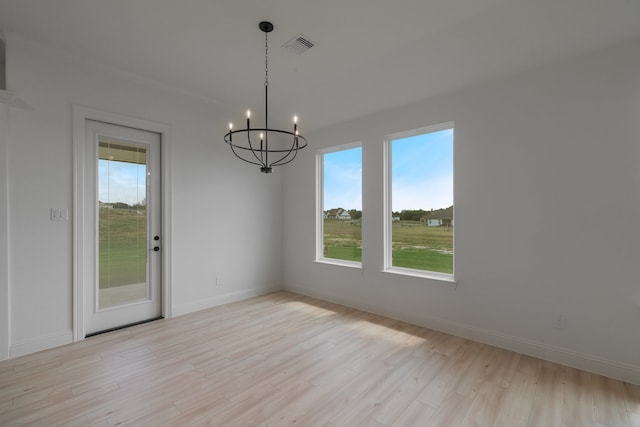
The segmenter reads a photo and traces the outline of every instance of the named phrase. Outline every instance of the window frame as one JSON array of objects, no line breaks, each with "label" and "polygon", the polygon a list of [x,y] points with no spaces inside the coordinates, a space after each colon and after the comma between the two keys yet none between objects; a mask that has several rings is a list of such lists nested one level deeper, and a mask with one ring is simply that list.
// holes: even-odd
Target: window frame
[{"label": "window frame", "polygon": [[384,183],[384,188],[383,201],[384,205],[383,226],[383,249],[384,255],[383,268],[382,272],[407,276],[430,279],[448,284],[456,284],[456,272],[455,227],[453,231],[453,250],[454,254],[453,263],[453,274],[432,271],[392,266],[392,189],[393,185],[392,180],[392,145],[393,141],[414,136],[432,133],[450,129],[453,129],[453,141],[452,145],[453,155],[453,198],[454,202],[453,219],[453,223],[456,224],[455,193],[455,126],[454,121],[449,121],[415,129],[386,135],[384,139],[384,163],[383,167]]},{"label": "window frame", "polygon": [[[358,262],[333,258],[326,258],[324,255],[324,155],[356,148],[363,150],[363,145],[361,141],[353,142],[316,150],[316,216],[315,261],[319,263],[337,265],[362,269],[363,265],[362,261]],[[361,156],[361,167],[364,168],[363,155]],[[362,196],[362,188],[364,184],[361,176],[361,198]]]}]

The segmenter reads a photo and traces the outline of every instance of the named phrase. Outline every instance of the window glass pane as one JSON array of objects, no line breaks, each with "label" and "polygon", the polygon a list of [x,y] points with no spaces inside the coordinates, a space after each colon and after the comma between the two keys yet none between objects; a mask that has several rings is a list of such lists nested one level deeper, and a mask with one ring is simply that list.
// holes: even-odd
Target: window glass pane
[{"label": "window glass pane", "polygon": [[358,147],[323,154],[323,257],[349,261],[361,262],[362,258],[362,147]]},{"label": "window glass pane", "polygon": [[453,128],[391,140],[392,217],[391,226],[391,266],[449,274],[453,274],[454,251],[453,244]]}]

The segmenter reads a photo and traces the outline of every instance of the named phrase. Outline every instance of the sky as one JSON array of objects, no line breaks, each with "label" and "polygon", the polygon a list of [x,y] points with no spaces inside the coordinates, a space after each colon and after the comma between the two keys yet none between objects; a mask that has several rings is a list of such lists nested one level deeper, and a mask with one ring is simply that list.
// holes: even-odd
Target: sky
[{"label": "sky", "polygon": [[426,210],[446,208],[453,205],[453,129],[418,135],[392,141],[392,211],[411,210],[422,209]]},{"label": "sky", "polygon": [[[453,204],[453,129],[440,131],[398,139],[392,141],[392,211],[447,208]],[[362,147],[348,149],[324,154],[324,210],[338,208],[362,210]],[[139,203],[146,198],[145,165],[115,161],[99,160],[99,201],[104,202],[122,202],[132,205]]]},{"label": "sky", "polygon": [[[392,211],[411,210],[422,209],[426,210],[446,208],[453,205],[453,128],[441,131],[392,140]],[[324,154],[324,210],[341,207],[345,209],[362,209],[362,147]]]},{"label": "sky", "polygon": [[99,186],[99,201],[107,203],[123,202],[132,205],[142,202],[146,197],[146,165],[139,164],[105,160],[100,159],[98,162]]},{"label": "sky", "polygon": [[334,209],[339,207],[348,210],[353,209],[362,210],[362,147],[348,149],[324,154],[324,210]]}]

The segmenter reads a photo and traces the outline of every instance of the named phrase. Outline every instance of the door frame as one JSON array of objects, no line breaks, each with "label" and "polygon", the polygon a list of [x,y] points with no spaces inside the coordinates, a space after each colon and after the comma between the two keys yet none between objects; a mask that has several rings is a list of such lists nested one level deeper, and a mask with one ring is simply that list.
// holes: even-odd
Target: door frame
[{"label": "door frame", "polygon": [[161,286],[162,296],[161,313],[163,317],[170,318],[172,314],[171,269],[171,177],[171,161],[170,154],[171,134],[169,125],[162,123],[140,119],[78,105],[72,105],[73,141],[73,293],[73,342],[85,339],[85,304],[84,300],[85,278],[85,263],[94,255],[91,248],[84,248],[84,234],[94,231],[87,229],[88,218],[84,211],[85,195],[85,176],[87,172],[85,166],[85,133],[87,120],[98,121],[114,125],[133,128],[160,134],[161,166],[161,207],[163,246],[161,253],[161,273],[162,281]]}]

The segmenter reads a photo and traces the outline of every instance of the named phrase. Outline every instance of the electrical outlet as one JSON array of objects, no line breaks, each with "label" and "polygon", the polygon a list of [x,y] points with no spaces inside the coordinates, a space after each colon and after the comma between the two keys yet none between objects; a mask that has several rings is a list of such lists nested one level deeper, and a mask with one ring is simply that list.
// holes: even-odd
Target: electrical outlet
[{"label": "electrical outlet", "polygon": [[553,325],[552,325],[554,329],[562,330],[566,329],[567,325],[567,320],[566,315],[562,314],[555,314],[553,318]]}]

